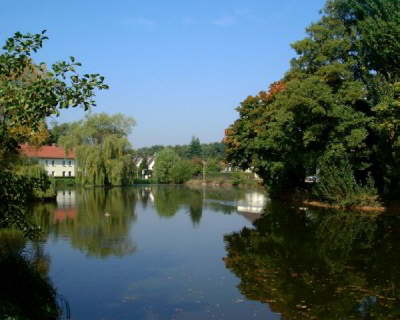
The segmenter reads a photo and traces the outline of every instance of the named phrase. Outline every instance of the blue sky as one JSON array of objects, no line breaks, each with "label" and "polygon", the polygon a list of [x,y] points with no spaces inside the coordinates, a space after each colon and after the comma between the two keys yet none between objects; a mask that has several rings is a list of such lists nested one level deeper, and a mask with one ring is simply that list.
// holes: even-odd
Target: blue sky
[{"label": "blue sky", "polygon": [[[2,0],[0,15],[0,43],[17,31],[34,33],[46,29],[50,39],[34,60],[50,63],[73,56],[83,63],[82,72],[100,73],[105,76],[111,88],[98,94],[95,112],[122,113],[135,118],[137,124],[130,139],[135,148],[157,144],[187,144],[194,134],[203,142],[221,141],[224,129],[238,117],[235,109],[244,98],[266,88],[272,82],[280,79],[287,69],[294,53],[289,44],[304,37],[305,27],[319,19],[319,11],[324,5],[325,0],[283,0],[279,1],[259,0],[203,0],[193,1],[163,0],[133,1],[74,0],[66,1],[42,0],[38,1],[26,0],[11,1]],[[84,114],[80,109],[64,111],[56,120],[62,122],[80,119]]]}]

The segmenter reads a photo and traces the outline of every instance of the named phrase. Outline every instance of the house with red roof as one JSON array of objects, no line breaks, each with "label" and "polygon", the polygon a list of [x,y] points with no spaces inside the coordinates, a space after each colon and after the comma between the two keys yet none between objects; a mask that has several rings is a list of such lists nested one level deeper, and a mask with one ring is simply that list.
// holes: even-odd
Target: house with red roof
[{"label": "house with red roof", "polygon": [[75,177],[76,165],[76,157],[74,151],[65,152],[64,148],[54,145],[49,145],[37,147],[24,144],[20,146],[20,152],[28,158],[35,159],[41,164],[43,165],[49,176],[58,177]]}]

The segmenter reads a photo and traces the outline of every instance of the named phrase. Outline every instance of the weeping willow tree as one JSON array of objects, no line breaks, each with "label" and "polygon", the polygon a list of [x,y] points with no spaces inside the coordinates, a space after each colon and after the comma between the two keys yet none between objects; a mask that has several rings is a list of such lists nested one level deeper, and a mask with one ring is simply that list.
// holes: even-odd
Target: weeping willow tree
[{"label": "weeping willow tree", "polygon": [[77,148],[77,173],[76,178],[78,183],[84,185],[124,185],[132,183],[135,175],[135,168],[130,154],[126,152],[130,149],[130,145],[126,138],[122,138],[114,136],[107,136],[101,144],[93,145],[82,145]]},{"label": "weeping willow tree", "polygon": [[32,195],[34,199],[48,199],[56,197],[56,192],[54,186],[51,182],[49,177],[45,169],[39,164],[29,160],[23,159],[19,165],[17,165],[14,171],[16,174],[28,178],[34,178],[37,182],[33,187],[33,193]]},{"label": "weeping willow tree", "polygon": [[134,124],[134,120],[121,114],[111,115],[112,116],[102,113],[87,116],[85,120],[71,124],[70,131],[64,136],[60,137],[59,144],[63,145],[66,150],[75,148],[77,159],[77,167],[76,178],[78,184],[86,185],[105,186],[110,185],[114,186],[132,184],[135,176],[135,168],[131,154],[131,146],[127,138]]}]

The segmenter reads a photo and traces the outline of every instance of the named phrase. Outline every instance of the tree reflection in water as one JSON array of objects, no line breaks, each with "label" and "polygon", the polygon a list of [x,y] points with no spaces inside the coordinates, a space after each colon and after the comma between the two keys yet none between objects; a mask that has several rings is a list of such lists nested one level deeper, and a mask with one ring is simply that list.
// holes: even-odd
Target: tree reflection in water
[{"label": "tree reflection in water", "polygon": [[154,186],[152,190],[154,193],[154,206],[160,217],[172,217],[181,209],[189,213],[193,225],[199,224],[203,213],[203,195],[201,190],[184,188],[179,186]]},{"label": "tree reflection in water", "polygon": [[137,247],[129,235],[130,225],[136,221],[136,205],[139,201],[143,208],[152,205],[159,216],[163,218],[172,218],[180,209],[189,216],[195,227],[201,222],[204,208],[209,208],[215,211],[230,214],[237,211],[237,202],[245,199],[249,192],[239,189],[191,189],[180,186],[155,186],[104,189],[104,188],[83,189],[75,191],[60,191],[57,198],[58,203],[42,203],[35,205],[32,209],[35,223],[40,226],[45,234],[57,238],[69,238],[72,246],[91,256],[102,258],[113,256],[120,257],[134,253]]},{"label": "tree reflection in water", "polygon": [[[75,206],[60,209],[56,204],[39,204],[33,207],[34,218],[36,222],[46,234],[50,234],[55,237],[69,237],[72,246],[84,252],[89,256],[100,257],[117,256],[121,257],[132,253],[137,249],[129,235],[130,224],[135,221],[136,217],[134,210],[137,197],[137,193],[135,189],[123,189],[117,188],[107,189],[99,188],[88,190],[79,190]],[[59,210],[63,210],[65,214],[61,215]]]},{"label": "tree reflection in water", "polygon": [[154,195],[154,206],[159,216],[167,218],[172,217],[181,209],[189,214],[194,226],[198,225],[200,222],[205,208],[209,208],[216,212],[221,212],[225,214],[229,214],[237,212],[237,206],[240,201],[244,201],[249,194],[253,194],[255,191],[247,191],[243,189],[235,188],[190,188],[179,186],[152,186],[151,191]]},{"label": "tree reflection in water", "polygon": [[19,231],[3,229],[0,234],[0,319],[19,319],[23,320],[34,319],[53,320],[61,318],[62,312],[58,305],[56,292],[48,278],[49,262],[49,257],[43,253],[43,246],[38,242],[34,242],[27,248],[27,241]]},{"label": "tree reflection in water", "polygon": [[254,223],[255,229],[244,228],[242,231],[225,236],[227,255],[225,259],[226,266],[240,278],[239,289],[247,298],[267,303],[276,312],[281,313],[283,319],[400,319],[400,217],[392,216],[372,217],[349,212],[315,211],[300,212],[272,202],[267,208],[265,216]]}]

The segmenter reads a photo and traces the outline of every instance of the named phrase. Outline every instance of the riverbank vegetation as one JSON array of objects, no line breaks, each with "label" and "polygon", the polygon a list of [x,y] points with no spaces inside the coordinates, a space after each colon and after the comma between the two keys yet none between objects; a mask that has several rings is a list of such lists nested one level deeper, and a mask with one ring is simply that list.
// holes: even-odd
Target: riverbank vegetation
[{"label": "riverbank vegetation", "polygon": [[400,282],[399,261],[399,221],[398,216],[387,216],[383,215],[373,216],[334,210],[312,210],[300,211],[274,201],[267,206],[265,215],[254,223],[254,228],[244,228],[240,231],[225,235],[227,255],[224,259],[226,265],[240,280],[238,287],[241,293],[250,300],[267,303],[274,312],[280,313],[283,319],[399,319],[399,286]]},{"label": "riverbank vegetation", "polygon": [[168,184],[172,183],[175,184],[179,184],[183,183],[187,181],[192,177],[194,173],[194,169],[191,162],[187,160],[181,158],[176,154],[174,150],[170,149],[164,149],[158,153],[155,160],[154,171],[154,179],[159,183]]},{"label": "riverbank vegetation", "polygon": [[196,176],[187,181],[187,184],[194,186],[198,185],[219,186],[230,187],[228,186],[243,187],[256,187],[260,185],[260,181],[256,178],[253,173],[239,171],[235,172],[217,172],[208,172],[204,177],[201,175]]},{"label": "riverbank vegetation", "polygon": [[49,258],[43,252],[43,247],[38,244],[34,244],[29,252],[25,248],[27,241],[21,232],[13,230],[0,230],[0,268],[1,272],[0,309],[0,319],[33,319],[56,320],[61,316],[62,311],[58,303],[57,293],[48,278],[49,264]]},{"label": "riverbank vegetation", "polygon": [[[25,217],[25,205],[39,192],[46,192],[49,187],[48,180],[37,167],[33,166],[24,169],[18,168],[19,160],[19,145],[25,143],[40,144],[48,138],[45,122],[45,118],[52,115],[57,115],[60,109],[81,106],[86,110],[95,105],[94,97],[95,91],[107,88],[103,77],[98,74],[88,74],[80,75],[77,70],[82,65],[72,57],[68,61],[61,61],[54,64],[50,67],[42,63],[37,65],[31,56],[40,49],[47,38],[45,30],[39,34],[25,34],[17,33],[12,37],[8,39],[0,54],[0,141],[0,165],[1,169],[0,176],[1,180],[0,193],[0,227],[14,227],[23,229],[28,235],[32,229],[28,227]],[[19,170],[21,174],[15,174]]]},{"label": "riverbank vegetation", "polygon": [[283,78],[272,84],[268,90],[245,99],[238,108],[239,118],[226,131],[225,144],[228,161],[244,169],[251,168],[261,177],[273,197],[291,193],[295,190],[306,190],[305,178],[310,175],[320,175],[319,182],[314,184],[316,188],[312,194],[320,199],[344,206],[350,206],[358,204],[378,205],[377,197],[385,199],[396,197],[400,189],[400,138],[399,123],[400,71],[398,62],[400,37],[400,3],[388,0],[329,0],[324,8],[322,18],[307,28],[307,37],[292,44],[298,56],[292,60],[290,69]]},{"label": "riverbank vegetation", "polygon": [[50,67],[43,63],[39,64],[34,62],[32,55],[42,48],[43,42],[48,39],[45,31],[39,34],[22,34],[18,32],[8,40],[0,52],[0,214],[0,262],[2,290],[0,296],[0,315],[2,319],[58,319],[62,312],[57,301],[58,295],[47,278],[48,264],[40,246],[35,246],[33,259],[28,258],[26,249],[23,253],[27,238],[34,239],[39,235],[39,228],[32,223],[27,211],[29,205],[34,199],[54,196],[49,177],[43,168],[37,164],[22,158],[19,152],[19,145],[26,143],[33,145],[40,145],[49,137],[45,121],[46,117],[58,114],[60,109],[80,106],[87,110],[96,104],[93,99],[96,90],[107,89],[104,78],[98,74],[88,74],[80,75],[77,71],[81,64],[72,57],[67,61],[56,62]]},{"label": "riverbank vegetation", "polygon": [[173,148],[162,148],[156,155],[153,175],[152,180],[157,183],[168,184],[180,184],[185,183],[191,185],[233,186],[252,186],[256,186],[260,183],[253,173],[230,168],[231,171],[227,171],[228,167],[222,158],[206,157],[203,153],[203,149],[198,138],[193,137],[191,143],[185,148],[187,151],[182,158]]},{"label": "riverbank vegetation", "polygon": [[28,160],[24,160],[20,165],[16,166],[14,172],[19,175],[23,177],[27,177],[35,180],[39,182],[41,187],[34,187],[32,197],[35,199],[39,200],[54,199],[56,196],[55,186],[52,182],[43,166],[37,163]]}]

